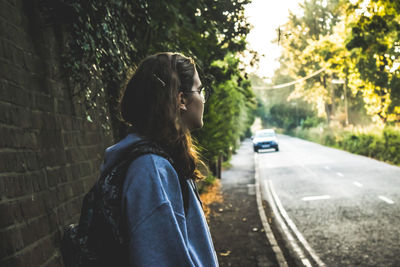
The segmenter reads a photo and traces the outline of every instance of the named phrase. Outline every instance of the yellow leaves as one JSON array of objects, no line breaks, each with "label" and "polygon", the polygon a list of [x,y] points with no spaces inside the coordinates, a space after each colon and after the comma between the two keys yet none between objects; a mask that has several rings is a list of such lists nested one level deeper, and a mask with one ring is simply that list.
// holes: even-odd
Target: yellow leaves
[{"label": "yellow leaves", "polygon": [[323,117],[325,114],[325,103],[330,102],[330,98],[329,93],[320,82],[313,82],[312,87],[305,81],[295,84],[295,89],[289,96],[287,100],[288,101],[295,99],[301,98],[310,103],[312,103],[316,106],[318,116]]},{"label": "yellow leaves", "polygon": [[216,179],[213,184],[208,187],[206,192],[203,192],[200,196],[201,199],[203,203],[203,207],[205,215],[208,218],[211,212],[210,204],[215,203],[221,203],[223,202],[223,198],[220,189],[221,187],[220,180]]},{"label": "yellow leaves", "polygon": [[400,114],[395,114],[391,113],[393,114],[389,114],[387,118],[388,123],[389,122],[393,122],[398,121],[400,120]]},{"label": "yellow leaves", "polygon": [[400,106],[395,106],[394,109],[393,113],[389,114],[387,118],[388,123],[389,122],[398,121],[400,120]]},{"label": "yellow leaves", "polygon": [[390,106],[391,102],[390,94],[386,88],[380,88],[375,86],[371,83],[364,81],[364,87],[362,91],[363,93],[363,98],[366,105],[365,106],[368,114],[372,116],[372,120],[377,123],[382,123],[382,118],[386,118],[388,120],[391,116],[388,112],[388,107]]},{"label": "yellow leaves", "polygon": [[224,257],[229,256],[231,252],[232,251],[228,250],[225,252],[220,252],[219,254]]},{"label": "yellow leaves", "polygon": [[348,89],[349,87],[351,91],[353,96],[355,96],[362,86],[363,87],[365,84],[366,83],[362,80],[361,80],[359,72],[356,71],[355,72],[353,68],[352,70],[348,75]]}]

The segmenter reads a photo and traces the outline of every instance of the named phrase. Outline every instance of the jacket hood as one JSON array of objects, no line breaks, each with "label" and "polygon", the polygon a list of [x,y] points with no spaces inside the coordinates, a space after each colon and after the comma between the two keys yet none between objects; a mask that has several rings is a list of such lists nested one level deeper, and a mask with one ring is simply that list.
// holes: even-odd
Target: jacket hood
[{"label": "jacket hood", "polygon": [[109,168],[114,165],[119,161],[126,155],[128,154],[132,145],[139,141],[143,139],[144,138],[135,133],[129,133],[126,137],[122,139],[118,142],[110,147],[106,148],[103,162],[100,167],[100,172],[102,173]]}]

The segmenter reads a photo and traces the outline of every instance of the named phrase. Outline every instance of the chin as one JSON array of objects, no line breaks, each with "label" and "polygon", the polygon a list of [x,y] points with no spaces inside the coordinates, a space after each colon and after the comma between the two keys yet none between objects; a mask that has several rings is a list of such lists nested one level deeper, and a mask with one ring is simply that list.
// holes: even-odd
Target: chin
[{"label": "chin", "polygon": [[202,128],[204,124],[202,119],[199,123],[199,124],[198,128]]},{"label": "chin", "polygon": [[191,131],[202,128],[203,126],[203,122],[202,119],[199,123],[192,125],[192,127],[190,129]]}]

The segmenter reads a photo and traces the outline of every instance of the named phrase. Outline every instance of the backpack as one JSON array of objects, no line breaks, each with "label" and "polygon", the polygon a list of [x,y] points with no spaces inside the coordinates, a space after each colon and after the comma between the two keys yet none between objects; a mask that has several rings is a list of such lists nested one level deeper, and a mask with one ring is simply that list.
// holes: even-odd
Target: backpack
[{"label": "backpack", "polygon": [[[65,267],[72,267],[128,266],[129,261],[128,256],[128,245],[127,234],[124,233],[125,225],[122,215],[121,201],[123,184],[126,174],[127,169],[134,159],[142,155],[150,153],[159,155],[165,158],[173,165],[173,160],[158,146],[145,140],[141,140],[133,145],[128,154],[123,156],[123,159],[104,171],[98,180],[88,193],[84,197],[80,215],[79,224],[71,224],[64,229],[64,235],[60,245]],[[180,178],[185,213],[187,212],[188,202],[188,190],[187,183]]]}]

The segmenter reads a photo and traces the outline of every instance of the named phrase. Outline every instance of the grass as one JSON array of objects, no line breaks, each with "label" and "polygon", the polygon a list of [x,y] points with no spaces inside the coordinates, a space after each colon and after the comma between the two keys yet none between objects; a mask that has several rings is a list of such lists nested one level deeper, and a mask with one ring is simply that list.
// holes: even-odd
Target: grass
[{"label": "grass", "polygon": [[232,166],[230,162],[231,161],[224,161],[222,164],[222,170],[227,170],[231,168]]}]

